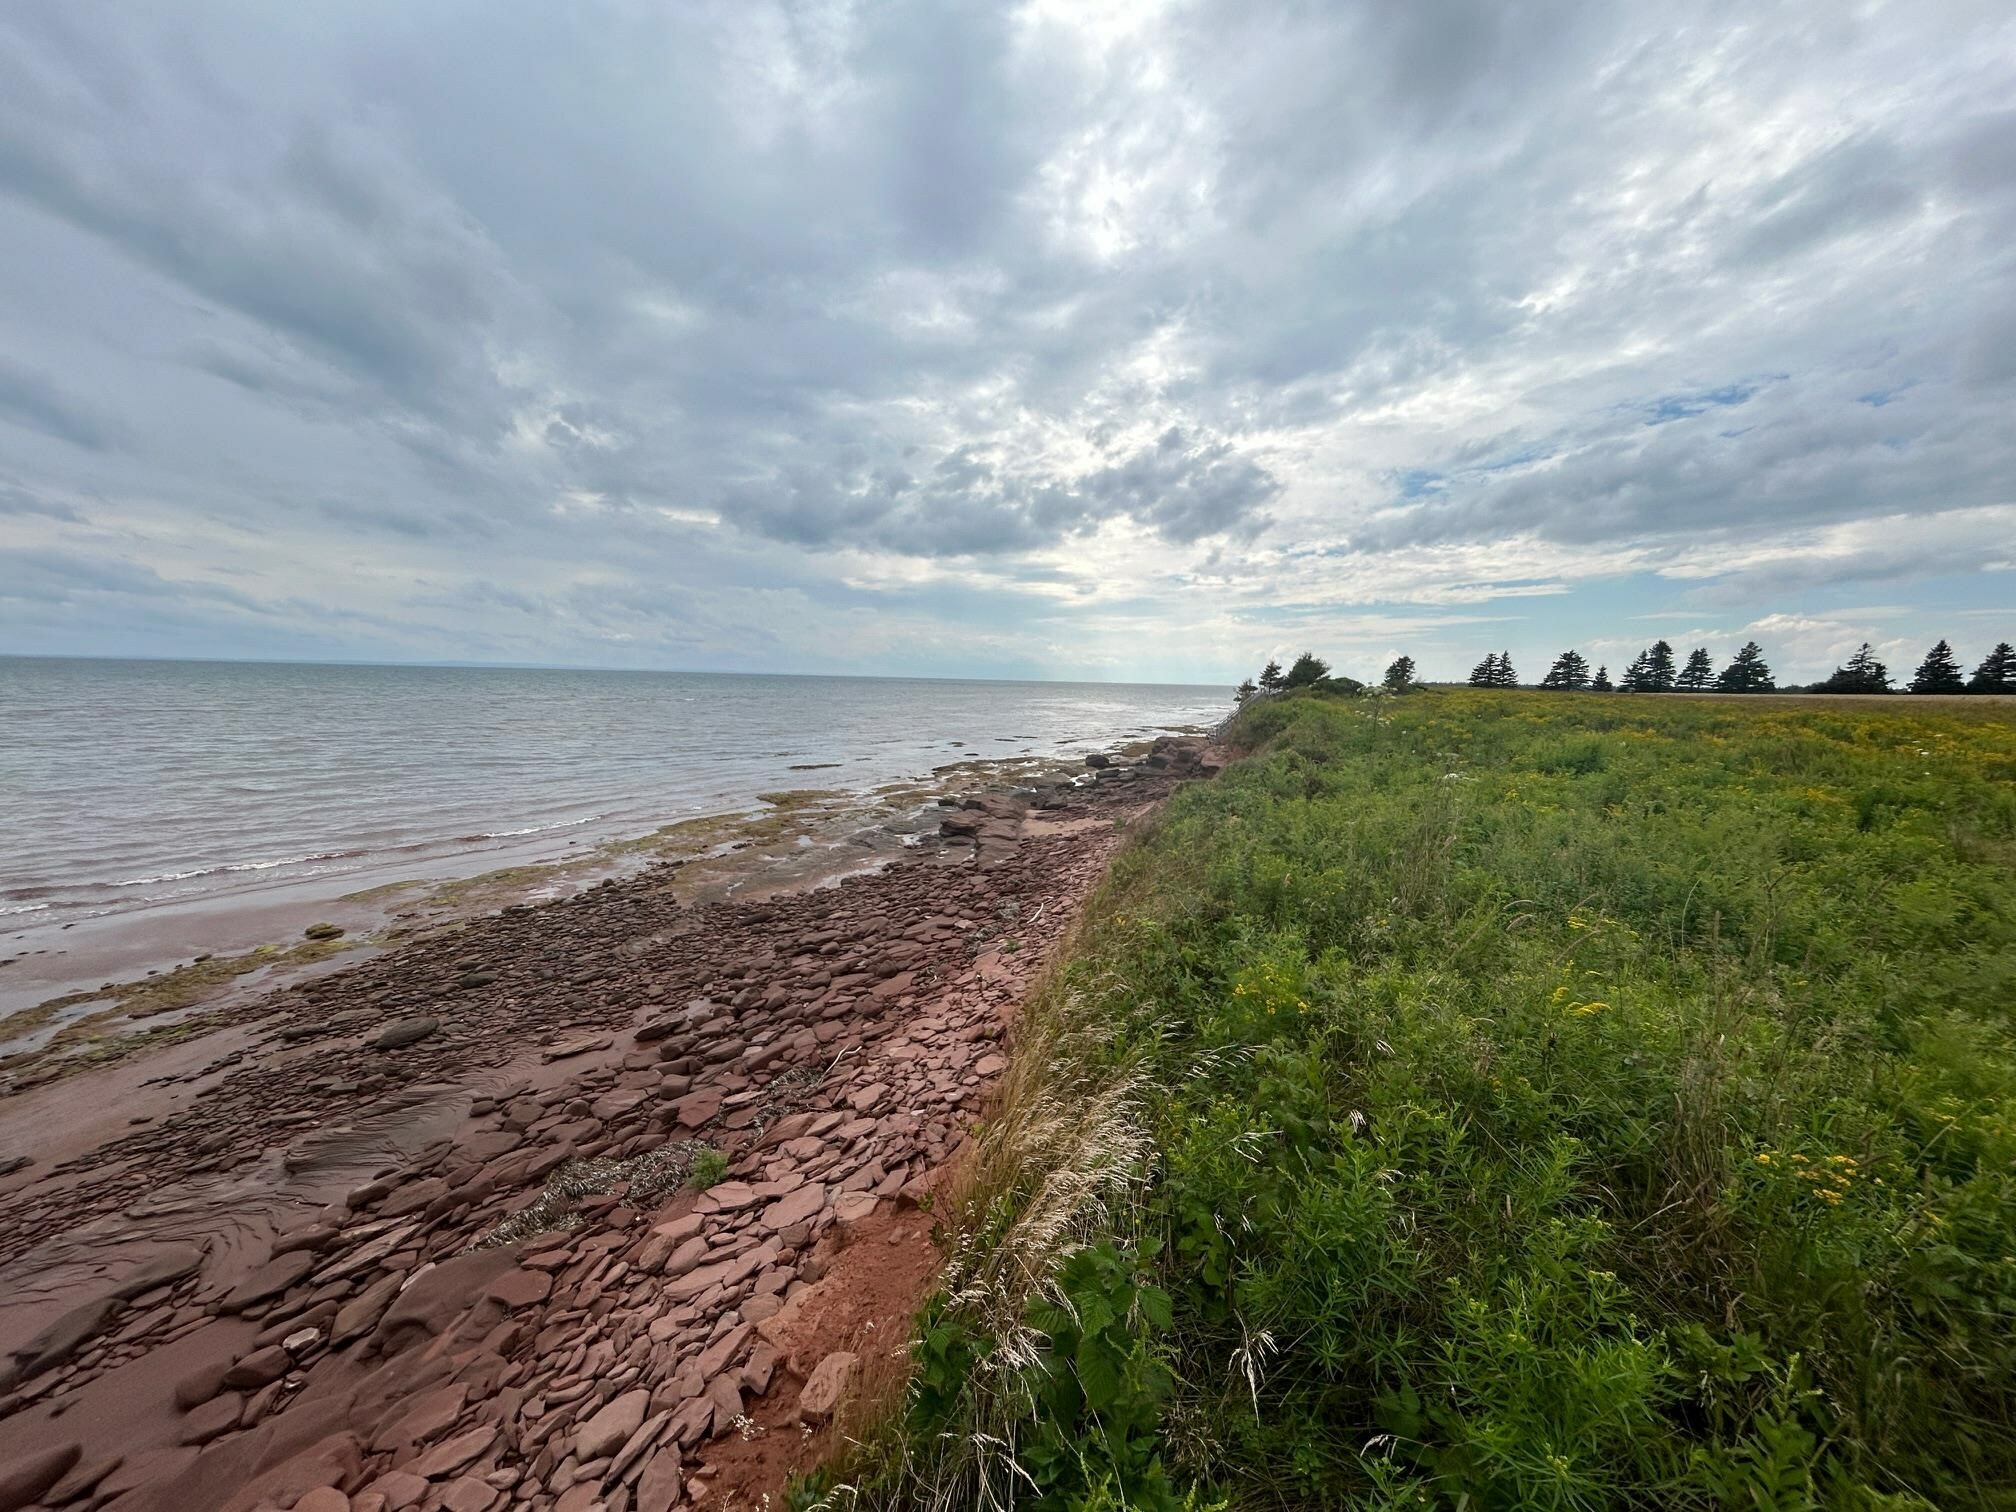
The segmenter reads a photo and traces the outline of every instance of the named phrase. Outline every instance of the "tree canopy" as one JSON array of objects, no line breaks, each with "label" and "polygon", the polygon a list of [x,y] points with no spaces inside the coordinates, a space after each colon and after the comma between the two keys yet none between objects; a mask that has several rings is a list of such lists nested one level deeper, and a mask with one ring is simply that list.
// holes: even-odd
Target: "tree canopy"
[{"label": "tree canopy", "polygon": [[1961,693],[1966,685],[1960,666],[1947,641],[1942,638],[1926,654],[1908,686],[1909,692],[1917,694]]},{"label": "tree canopy", "polygon": [[1292,665],[1283,683],[1284,688],[1294,689],[1308,686],[1321,681],[1329,675],[1330,669],[1327,662],[1308,651],[1303,651]]},{"label": "tree canopy", "polygon": [[2007,641],[1998,643],[1975,670],[1965,687],[1968,693],[1991,693],[2016,694],[2016,651]]},{"label": "tree canopy", "polygon": [[1757,693],[1774,691],[1776,686],[1771,669],[1764,659],[1761,647],[1753,640],[1746,643],[1716,679],[1717,691],[1739,693]]},{"label": "tree canopy", "polygon": [[1891,692],[1892,683],[1887,667],[1875,655],[1870,644],[1865,641],[1852,656],[1822,683],[1814,685],[1812,691],[1853,694],[1879,694]]},{"label": "tree canopy", "polygon": [[1572,690],[1588,689],[1591,680],[1588,664],[1578,651],[1571,649],[1560,654],[1540,683],[1541,688]]}]

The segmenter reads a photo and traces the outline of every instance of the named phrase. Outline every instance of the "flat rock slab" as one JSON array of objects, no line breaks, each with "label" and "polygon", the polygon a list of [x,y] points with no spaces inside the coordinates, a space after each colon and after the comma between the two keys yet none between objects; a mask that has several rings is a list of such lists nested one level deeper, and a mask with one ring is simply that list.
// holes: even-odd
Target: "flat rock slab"
[{"label": "flat rock slab", "polygon": [[385,1028],[372,1041],[373,1047],[379,1050],[393,1050],[413,1045],[437,1032],[441,1022],[433,1016],[422,1015],[396,1021]]},{"label": "flat rock slab", "polygon": [[799,1414],[808,1423],[821,1423],[831,1416],[852,1380],[858,1364],[858,1356],[846,1351],[836,1351],[825,1356],[814,1369],[800,1395]]},{"label": "flat rock slab", "polygon": [[270,1260],[245,1278],[222,1299],[220,1306],[224,1312],[238,1312],[275,1297],[306,1277],[318,1264],[317,1256],[304,1250],[290,1252]]},{"label": "flat rock slab", "polygon": [[650,1399],[649,1391],[635,1390],[618,1397],[603,1407],[581,1427],[575,1439],[575,1454],[584,1463],[612,1454],[626,1443],[642,1426]]},{"label": "flat rock slab", "polygon": [[109,1296],[80,1305],[66,1313],[14,1352],[23,1375],[30,1376],[60,1364],[106,1327],[123,1306],[117,1298]]},{"label": "flat rock slab", "polygon": [[808,1221],[823,1211],[826,1205],[826,1188],[819,1185],[808,1185],[795,1190],[769,1205],[761,1214],[760,1221],[763,1227],[772,1232],[778,1232],[796,1223]]}]

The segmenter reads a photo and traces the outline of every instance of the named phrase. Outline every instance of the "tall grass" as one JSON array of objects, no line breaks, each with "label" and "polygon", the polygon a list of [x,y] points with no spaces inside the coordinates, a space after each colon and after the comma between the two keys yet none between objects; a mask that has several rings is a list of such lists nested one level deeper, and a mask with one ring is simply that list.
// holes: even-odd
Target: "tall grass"
[{"label": "tall grass", "polygon": [[1126,853],[1017,1049],[1001,1119],[985,1132],[951,1285],[928,1312],[906,1412],[882,1447],[831,1477],[863,1504],[1033,1507],[2016,1507],[2016,730],[2005,711],[1753,709],[1740,703],[1432,692],[1385,704],[1299,696],[1259,707],[1242,732],[1257,754],[1175,799],[1154,831]]}]

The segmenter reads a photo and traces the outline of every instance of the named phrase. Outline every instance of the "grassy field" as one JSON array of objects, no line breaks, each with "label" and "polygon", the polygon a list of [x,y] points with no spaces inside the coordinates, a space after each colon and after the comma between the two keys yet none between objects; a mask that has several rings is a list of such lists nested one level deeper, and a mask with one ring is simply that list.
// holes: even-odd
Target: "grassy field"
[{"label": "grassy field", "polygon": [[943,1215],[957,1242],[945,1289],[926,1314],[907,1395],[858,1453],[796,1496],[800,1505],[1070,1508],[2016,1508],[2016,709],[1885,701],[1825,705],[1434,691],[1393,699],[1283,698],[1247,716],[1251,758],[1182,793],[1120,862],[1074,949],[1025,1018],[999,1112],[981,1132],[970,1200]]}]

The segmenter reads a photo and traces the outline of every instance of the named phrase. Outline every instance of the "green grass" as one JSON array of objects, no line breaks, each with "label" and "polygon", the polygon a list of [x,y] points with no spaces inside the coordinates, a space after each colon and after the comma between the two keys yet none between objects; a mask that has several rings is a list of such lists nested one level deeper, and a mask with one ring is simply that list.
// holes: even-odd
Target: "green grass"
[{"label": "green grass", "polygon": [[[2008,707],[1756,707],[1733,701],[1432,692],[1395,699],[1285,698],[1248,715],[1253,757],[1182,793],[1118,863],[1064,967],[1032,1006],[956,1237],[948,1286],[926,1314],[910,1390],[887,1432],[798,1495],[842,1504],[1065,1507],[2016,1508],[2016,727]],[[1125,1150],[1126,1168],[1087,1177],[1034,1243],[1028,1215],[1058,1193],[1063,1112],[1105,1096],[1108,1117],[1072,1151]]]}]

